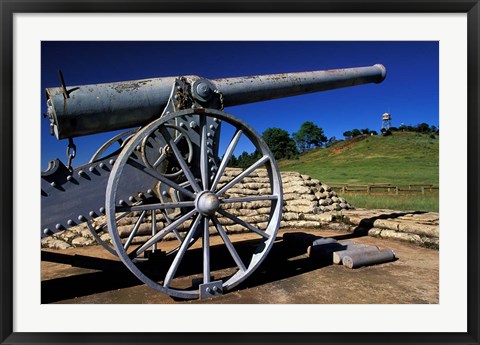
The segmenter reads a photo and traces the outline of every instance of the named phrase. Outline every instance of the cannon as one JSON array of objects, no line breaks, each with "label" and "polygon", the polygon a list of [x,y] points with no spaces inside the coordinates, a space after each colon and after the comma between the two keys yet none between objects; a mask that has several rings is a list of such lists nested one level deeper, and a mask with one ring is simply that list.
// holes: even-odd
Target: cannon
[{"label": "cannon", "polygon": [[[330,70],[216,79],[211,80],[197,76],[170,77],[67,87],[60,73],[61,87],[46,88],[48,118],[52,134],[58,139],[68,139],[67,153],[68,165],[55,158],[41,175],[41,238],[85,222],[95,238],[106,250],[118,257],[133,274],[150,287],[176,298],[190,299],[211,297],[232,289],[250,276],[266,257],[276,239],[281,219],[283,203],[281,175],[272,153],[257,132],[241,120],[225,112],[225,107],[369,83],[381,83],[386,75],[385,66],[378,64],[373,66]],[[96,151],[88,163],[74,168],[71,164],[76,152],[72,138],[123,129],[127,130],[115,136]],[[251,148],[258,160],[245,169],[227,177],[230,160],[239,142]],[[267,211],[268,217],[257,224],[246,221],[240,208],[249,202]],[[230,229],[239,227],[251,233],[256,238],[241,248],[232,242]],[[252,173],[262,177],[262,187],[257,195],[242,195],[241,190],[242,183],[247,183]],[[229,263],[212,251],[214,240],[221,243]],[[184,277],[192,274],[197,278],[187,281]],[[108,230],[109,240],[104,235]]]}]

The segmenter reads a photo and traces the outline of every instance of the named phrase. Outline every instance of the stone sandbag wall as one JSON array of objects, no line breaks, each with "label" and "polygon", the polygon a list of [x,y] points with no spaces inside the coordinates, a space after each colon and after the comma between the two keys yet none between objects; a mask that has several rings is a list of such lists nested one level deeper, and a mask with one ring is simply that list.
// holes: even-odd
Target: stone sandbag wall
[{"label": "stone sandbag wall", "polygon": [[[351,205],[344,199],[339,197],[330,187],[311,177],[294,172],[282,172],[282,177],[284,201],[282,217],[280,228],[318,228],[333,219],[329,212],[353,209]],[[254,201],[252,202],[226,204],[222,206],[230,213],[264,231],[268,224],[271,201]],[[95,244],[95,241],[85,225],[79,225],[46,238],[42,239],[42,247],[47,247],[61,249]],[[267,195],[271,193],[267,173],[265,169],[258,169],[227,191],[228,197],[240,197],[262,195]],[[146,216],[140,227],[133,243],[143,242],[151,232],[151,216]],[[137,218],[133,217],[126,217],[117,222],[121,238],[127,238]],[[224,227],[227,233],[245,232],[249,231],[242,226],[225,217],[219,217],[219,221]],[[236,176],[241,173],[241,169],[228,168],[220,181],[219,186],[226,184]],[[158,232],[167,225],[162,214],[158,212],[156,216]],[[186,222],[177,229],[181,232],[188,229],[190,222]],[[106,242],[110,241],[107,230],[99,235]],[[99,225],[105,222],[105,216],[96,219],[95,223]],[[175,239],[174,234],[170,233],[164,239]],[[211,223],[210,232],[216,235],[216,230]]]},{"label": "stone sandbag wall", "polygon": [[356,209],[342,211],[341,215],[332,217],[334,221],[328,224],[327,228],[334,230],[338,230],[364,234],[368,234],[370,236],[413,243],[421,246],[435,249],[439,249],[439,213],[436,212],[400,211],[384,209]]}]

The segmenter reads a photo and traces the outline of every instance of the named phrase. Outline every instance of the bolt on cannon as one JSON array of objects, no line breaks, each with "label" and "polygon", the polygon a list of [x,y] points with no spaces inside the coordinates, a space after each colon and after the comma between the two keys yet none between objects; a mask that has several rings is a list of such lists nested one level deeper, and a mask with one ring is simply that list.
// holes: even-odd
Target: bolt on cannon
[{"label": "bolt on cannon", "polygon": [[[377,64],[372,66],[332,70],[216,79],[212,80],[196,76],[171,77],[67,87],[61,75],[61,87],[47,88],[47,116],[56,139],[69,139],[67,166],[57,159],[51,161],[46,171],[42,172],[41,236],[47,236],[85,222],[92,234],[103,247],[120,258],[130,271],[151,288],[175,297],[188,299],[215,296],[236,286],[247,278],[263,261],[274,243],[281,219],[283,203],[281,176],[273,155],[259,134],[243,121],[225,112],[226,107],[369,83],[381,83],[386,75],[385,66]],[[72,138],[128,128],[105,143],[95,152],[87,164],[73,168],[71,164],[76,152]],[[225,176],[230,159],[240,141],[245,142],[256,151],[258,159],[251,166],[231,178]],[[180,277],[190,262],[186,258],[194,243],[201,238],[201,265],[198,283],[186,284]],[[239,226],[259,236],[254,245],[240,251],[232,242],[226,224]],[[264,176],[265,186],[260,195],[240,195],[232,192],[235,186],[248,179],[253,172]],[[211,251],[210,238],[213,233],[218,234],[232,260],[232,268],[220,270]],[[269,209],[269,217],[259,225],[246,222],[238,210],[246,203],[255,203]],[[176,241],[175,249],[163,250],[162,245],[167,239]],[[108,230],[112,244],[103,241],[99,234]],[[108,154],[116,143],[121,145]]]}]

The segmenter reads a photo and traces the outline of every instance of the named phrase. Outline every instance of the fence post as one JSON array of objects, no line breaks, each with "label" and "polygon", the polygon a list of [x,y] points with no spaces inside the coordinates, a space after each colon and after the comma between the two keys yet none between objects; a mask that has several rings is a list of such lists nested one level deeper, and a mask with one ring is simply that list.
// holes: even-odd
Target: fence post
[{"label": "fence post", "polygon": [[399,189],[397,185],[395,188],[395,192],[397,196],[399,193]]},{"label": "fence post", "polygon": [[426,194],[425,193],[425,188],[423,185],[421,188],[422,195]]},{"label": "fence post", "polygon": [[345,193],[345,187],[343,184],[342,189],[342,193]]},{"label": "fence post", "polygon": [[370,185],[367,185],[367,193],[370,193]]}]

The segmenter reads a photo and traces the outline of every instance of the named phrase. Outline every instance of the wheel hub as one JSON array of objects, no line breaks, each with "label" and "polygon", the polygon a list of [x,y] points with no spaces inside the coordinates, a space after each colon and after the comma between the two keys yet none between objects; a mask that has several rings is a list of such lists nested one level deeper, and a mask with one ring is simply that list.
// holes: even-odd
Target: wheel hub
[{"label": "wheel hub", "polygon": [[195,205],[197,210],[203,215],[210,215],[214,214],[219,207],[220,205],[220,201],[218,197],[213,193],[209,191],[204,191],[198,195],[195,201]]}]

